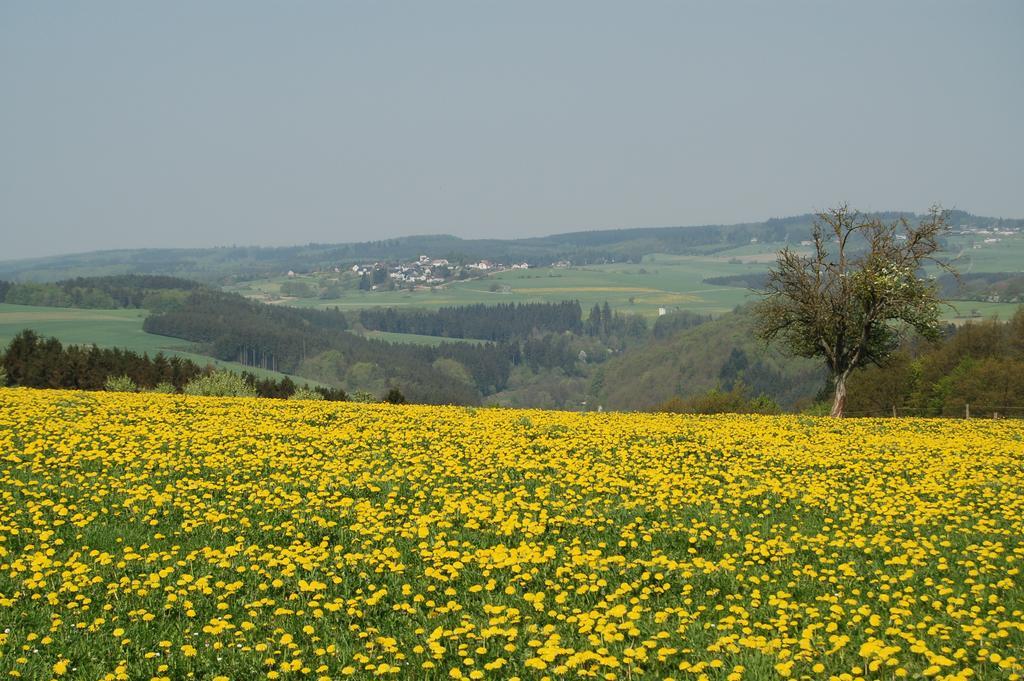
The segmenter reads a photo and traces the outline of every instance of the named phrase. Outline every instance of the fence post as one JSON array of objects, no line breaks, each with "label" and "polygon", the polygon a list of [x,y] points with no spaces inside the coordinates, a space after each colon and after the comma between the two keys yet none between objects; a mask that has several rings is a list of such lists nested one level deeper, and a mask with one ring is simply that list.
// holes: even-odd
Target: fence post
[{"label": "fence post", "polygon": [[965,419],[970,419],[970,412],[969,403],[965,403]]}]

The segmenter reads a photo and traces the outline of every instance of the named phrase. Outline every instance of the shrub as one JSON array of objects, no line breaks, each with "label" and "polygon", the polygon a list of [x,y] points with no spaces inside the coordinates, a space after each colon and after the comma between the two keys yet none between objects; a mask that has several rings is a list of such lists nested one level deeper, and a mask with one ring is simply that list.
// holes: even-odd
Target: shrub
[{"label": "shrub", "polygon": [[407,402],[406,398],[398,388],[391,388],[383,398],[384,402],[392,404],[406,404]]},{"label": "shrub", "polygon": [[321,401],[325,399],[323,395],[315,390],[306,387],[298,388],[298,389],[287,398],[291,400],[298,400]]},{"label": "shrub", "polygon": [[348,396],[344,390],[340,388],[326,387],[321,386],[314,389],[314,391],[328,401],[344,401],[348,400]]},{"label": "shrub", "polygon": [[829,416],[831,412],[831,403],[819,401],[817,401],[807,406],[807,407],[800,411],[801,414],[809,416]]},{"label": "shrub", "polygon": [[111,376],[107,378],[104,384],[104,390],[111,392],[138,392],[138,385],[129,377],[125,375],[119,376]]},{"label": "shrub", "polygon": [[659,406],[658,410],[675,413],[709,414],[726,413],[769,414],[778,414],[780,410],[779,406],[769,397],[762,395],[752,398],[748,397],[748,391],[742,382],[737,382],[731,390],[725,391],[716,388],[701,395],[688,398],[675,397]]},{"label": "shrub", "polygon": [[173,384],[169,382],[164,381],[158,383],[152,388],[150,392],[156,393],[167,394],[172,394],[177,393],[177,390]]},{"label": "shrub", "polygon": [[365,391],[354,391],[350,397],[350,401],[354,402],[365,403],[371,403],[377,401],[374,396],[370,393]]},{"label": "shrub", "polygon": [[6,386],[8,381],[6,370],[2,367],[0,367],[0,387]]},{"label": "shrub", "polygon": [[219,370],[207,375],[196,378],[185,386],[184,393],[188,395],[201,396],[246,397],[257,397],[257,391],[239,375],[225,370]]}]

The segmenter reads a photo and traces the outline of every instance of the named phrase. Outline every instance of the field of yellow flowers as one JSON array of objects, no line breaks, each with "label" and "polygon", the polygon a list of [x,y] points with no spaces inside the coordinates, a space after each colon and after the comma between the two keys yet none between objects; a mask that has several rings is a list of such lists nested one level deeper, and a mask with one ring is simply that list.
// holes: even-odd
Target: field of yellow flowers
[{"label": "field of yellow flowers", "polygon": [[766,679],[1019,678],[1024,662],[1024,429],[1019,421],[835,420],[791,417],[595,414],[0,389],[0,677],[118,679],[246,679],[431,678]]}]

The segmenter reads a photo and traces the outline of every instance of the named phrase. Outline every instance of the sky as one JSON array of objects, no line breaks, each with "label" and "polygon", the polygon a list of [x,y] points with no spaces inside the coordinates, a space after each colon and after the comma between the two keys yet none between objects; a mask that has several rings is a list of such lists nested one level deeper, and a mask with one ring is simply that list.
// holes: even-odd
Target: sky
[{"label": "sky", "polygon": [[940,0],[727,2],[488,1],[372,2],[10,2],[0,4],[0,260],[113,248],[332,243],[426,234],[508,238],[603,228],[731,223],[806,213],[845,202],[861,210],[925,210],[933,204],[999,217],[1024,217],[1024,1],[944,2]]}]

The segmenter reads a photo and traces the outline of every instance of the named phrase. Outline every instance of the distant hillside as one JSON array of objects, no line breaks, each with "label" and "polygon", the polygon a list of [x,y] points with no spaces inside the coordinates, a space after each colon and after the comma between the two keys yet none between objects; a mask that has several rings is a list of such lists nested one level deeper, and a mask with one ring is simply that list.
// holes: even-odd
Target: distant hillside
[{"label": "distant hillside", "polygon": [[[753,239],[770,244],[806,239],[814,215],[808,214],[748,224],[619,229],[575,232],[525,239],[463,239],[448,235],[414,236],[358,243],[280,247],[226,247],[199,249],[123,249],[0,262],[0,279],[19,281],[55,281],[77,277],[128,274],[167,275],[221,283],[278,274],[371,261],[415,258],[422,253],[460,263],[485,258],[503,262],[525,261],[535,266],[567,259],[575,264],[635,260],[649,253],[686,254],[706,254],[748,243]],[[959,210],[950,214],[953,226],[1023,227],[1024,221],[974,216]],[[892,219],[901,213],[879,213],[882,218]]]},{"label": "distant hillside", "polygon": [[606,362],[595,387],[599,403],[610,409],[651,409],[675,396],[689,397],[717,388],[729,389],[737,380],[742,380],[754,396],[763,393],[773,398],[784,408],[812,399],[825,384],[826,375],[821,362],[788,357],[775,347],[767,348],[753,337],[753,318],[747,307],[663,340],[654,339],[628,350],[620,356]]}]

